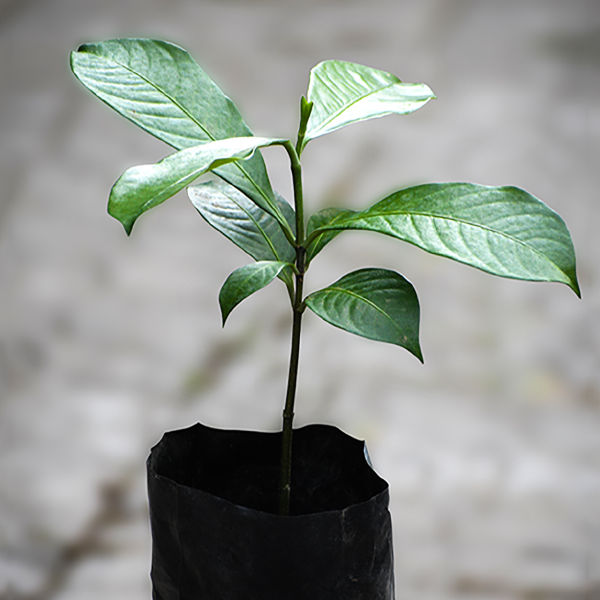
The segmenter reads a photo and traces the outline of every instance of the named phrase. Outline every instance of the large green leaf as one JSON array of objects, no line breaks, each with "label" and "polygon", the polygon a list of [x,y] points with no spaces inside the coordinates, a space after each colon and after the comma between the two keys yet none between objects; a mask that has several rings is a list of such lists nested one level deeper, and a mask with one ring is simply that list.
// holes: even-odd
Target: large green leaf
[{"label": "large green leaf", "polygon": [[320,63],[311,70],[307,98],[313,104],[301,148],[310,140],[336,130],[349,124],[394,113],[405,114],[415,111],[435,96],[426,84],[404,83],[394,75],[358,64],[334,60],[329,60]]},{"label": "large green leaf", "polygon": [[391,270],[367,268],[350,273],[328,287],[310,294],[305,301],[309,308],[328,323],[345,330],[370,339],[395,344],[405,348],[423,362],[419,341],[419,329],[420,311],[417,295],[411,283],[399,274]]},{"label": "large green leaf", "polygon": [[250,157],[257,148],[282,143],[279,139],[252,137],[237,137],[206,143],[179,151],[152,165],[142,165],[128,169],[117,181],[112,188],[109,199],[109,213],[123,224],[129,235],[136,219],[144,212],[162,203],[206,172],[224,164]]},{"label": "large green leaf", "polygon": [[[211,225],[257,261],[280,261],[294,263],[296,256],[296,252],[283,233],[277,221],[236,189],[224,182],[210,181],[196,186],[189,186],[188,193],[190,199],[203,218]],[[291,230],[295,231],[295,217],[293,209],[283,198],[276,196],[276,201],[281,212],[287,220]],[[290,270],[284,270],[279,275],[289,286],[293,284]]]},{"label": "large green leaf", "polygon": [[327,231],[357,229],[379,232],[411,243],[429,252],[450,258],[499,276],[534,281],[554,281],[564,283],[580,296],[576,273],[575,253],[569,232],[563,220],[541,201],[521,189],[513,187],[490,187],[467,183],[425,184],[396,192],[362,212],[348,211],[332,215],[328,223],[323,223],[312,232],[313,239]]},{"label": "large green leaf", "polygon": [[270,283],[287,267],[291,267],[290,263],[271,261],[260,261],[237,269],[229,276],[222,287],[219,296],[219,301],[224,325],[230,313],[239,303],[252,294],[261,289]]},{"label": "large green leaf", "polygon": [[[71,66],[75,75],[88,89],[118,112],[143,129],[177,149],[183,149],[214,140],[252,135],[234,104],[213,82],[185,50],[168,42],[145,39],[115,39],[97,43],[85,44],[71,54]],[[257,152],[248,162],[222,166],[216,173],[246,194],[268,212],[274,211],[274,197],[261,154]]]}]

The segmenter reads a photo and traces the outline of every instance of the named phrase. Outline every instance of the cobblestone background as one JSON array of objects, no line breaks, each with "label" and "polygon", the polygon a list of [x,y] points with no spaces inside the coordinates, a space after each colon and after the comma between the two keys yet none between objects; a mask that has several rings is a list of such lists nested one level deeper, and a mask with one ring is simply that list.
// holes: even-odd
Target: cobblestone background
[{"label": "cobblestone background", "polygon": [[[305,176],[309,210],[340,202],[358,207],[371,203],[392,189],[419,182],[456,180],[519,185],[544,200],[566,219],[578,252],[582,302],[564,286],[503,281],[397,243],[356,233],[340,237],[311,269],[308,287],[313,290],[358,267],[379,265],[398,270],[413,281],[421,299],[424,367],[403,350],[350,336],[306,315],[297,423],[332,422],[367,442],[376,468],[391,484],[395,539],[398,600],[588,600],[600,598],[600,299],[598,169],[600,150],[600,7],[595,0],[420,0],[337,0],[25,0],[0,3],[0,578],[1,600],[149,599],[149,540],[144,475],[144,457],[164,430],[201,420],[214,426],[278,429],[284,388],[290,326],[283,287],[274,285],[238,307],[222,331],[216,293],[227,275],[247,259],[199,219],[183,194],[142,218],[130,240],[105,212],[108,189],[127,166],[161,159],[169,150],[102,106],[69,74],[67,54],[81,42],[133,34],[170,39],[187,48],[237,104],[256,134],[293,136],[309,69],[325,57],[352,60],[394,72],[407,81],[426,81],[440,98],[410,117],[391,117],[352,127],[313,142],[306,152]],[[290,196],[285,156],[265,150],[276,189]]]}]

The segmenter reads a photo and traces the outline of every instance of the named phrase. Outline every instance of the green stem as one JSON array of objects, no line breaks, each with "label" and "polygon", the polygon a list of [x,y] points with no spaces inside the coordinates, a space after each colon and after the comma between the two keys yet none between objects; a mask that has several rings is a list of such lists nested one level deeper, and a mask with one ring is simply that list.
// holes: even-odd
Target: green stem
[{"label": "green stem", "polygon": [[[301,325],[303,311],[301,307],[303,280],[303,273],[296,276],[296,297],[293,312],[292,339],[290,361],[285,405],[283,413],[283,421],[281,455],[281,464],[279,494],[279,514],[285,516],[289,514],[289,510],[291,491],[292,438],[293,434],[294,403],[296,394],[299,360]],[[298,254],[304,254],[304,249],[300,248]],[[303,262],[303,258],[298,257],[298,262]]]},{"label": "green stem", "polygon": [[295,294],[293,302],[293,318],[291,351],[285,404],[283,415],[280,480],[279,489],[279,514],[285,516],[289,514],[291,487],[292,443],[293,431],[294,405],[296,393],[300,346],[300,340],[302,316],[304,310],[303,299],[303,284],[305,269],[304,224],[303,198],[301,168],[298,155],[292,144],[289,142],[284,145],[290,157],[293,182],[296,217],[296,279]]},{"label": "green stem", "polygon": [[290,141],[286,141],[284,147],[288,153],[290,159],[292,175],[294,198],[296,221],[296,249],[304,246],[305,237],[303,196],[302,179],[302,173],[299,155],[293,145]]}]

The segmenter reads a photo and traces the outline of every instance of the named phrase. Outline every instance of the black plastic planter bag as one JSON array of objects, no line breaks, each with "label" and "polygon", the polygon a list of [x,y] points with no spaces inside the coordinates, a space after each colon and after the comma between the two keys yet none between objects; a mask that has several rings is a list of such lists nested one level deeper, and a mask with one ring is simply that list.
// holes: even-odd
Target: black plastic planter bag
[{"label": "black plastic planter bag", "polygon": [[152,568],[153,600],[394,600],[392,539],[388,484],[375,473],[369,464],[364,443],[331,426],[313,425],[294,430],[293,442],[292,489],[290,516],[283,517],[276,514],[281,434],[217,429],[197,424],[189,428],[166,433],[152,450],[147,462],[151,525],[153,540]]}]

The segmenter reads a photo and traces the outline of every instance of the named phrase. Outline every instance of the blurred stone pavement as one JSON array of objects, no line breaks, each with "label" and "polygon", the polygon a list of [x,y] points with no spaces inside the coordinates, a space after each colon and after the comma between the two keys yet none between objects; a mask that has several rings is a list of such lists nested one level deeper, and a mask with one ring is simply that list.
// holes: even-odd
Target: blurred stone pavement
[{"label": "blurred stone pavement", "polygon": [[[278,429],[284,392],[290,328],[285,290],[276,283],[240,305],[222,330],[216,295],[228,273],[249,260],[199,218],[183,193],[142,218],[129,239],[105,210],[110,185],[128,166],[159,160],[171,150],[98,103],[69,73],[69,52],[83,42],[122,36],[158,37],[183,45],[236,103],[255,134],[293,137],[310,67],[327,57],[356,61],[395,73],[404,80],[428,82],[439,98],[412,116],[379,118],[313,141],[303,157],[308,211],[338,203],[361,208],[406,185],[429,181],[463,181],[517,185],[538,196],[563,216],[575,241],[583,300],[563,286],[501,280],[390,240],[359,233],[341,235],[315,263],[308,276],[308,292],[330,282],[352,269],[376,265],[400,271],[414,283],[421,301],[424,367],[404,350],[354,337],[306,315],[296,424],[327,421],[368,442],[372,461],[391,486],[398,600],[600,600],[600,200],[600,4],[595,0],[370,0],[20,0],[0,2],[0,600],[149,600],[149,537],[144,458],[163,431],[199,421],[215,426]],[[284,153],[271,148],[264,152],[275,188],[290,198],[290,185]]]}]

